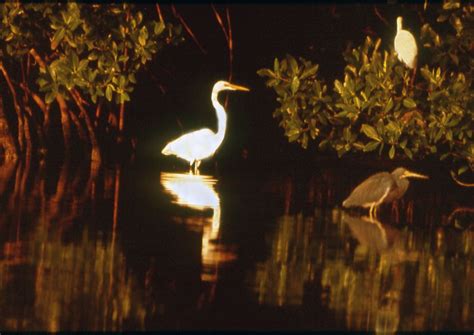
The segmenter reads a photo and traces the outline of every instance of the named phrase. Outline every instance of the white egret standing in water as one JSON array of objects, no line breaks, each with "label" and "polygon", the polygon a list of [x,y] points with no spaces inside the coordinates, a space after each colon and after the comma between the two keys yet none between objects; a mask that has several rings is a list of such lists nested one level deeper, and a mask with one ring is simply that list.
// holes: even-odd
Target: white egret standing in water
[{"label": "white egret standing in water", "polygon": [[416,72],[417,52],[418,52],[417,47],[416,41],[413,35],[409,31],[402,29],[402,24],[403,20],[402,17],[397,17],[397,33],[394,40],[394,47],[397,54],[399,60],[405,64],[408,68],[413,69],[414,73],[413,72],[412,83]]},{"label": "white egret standing in water", "polygon": [[212,104],[215,109],[218,122],[218,131],[215,133],[207,128],[202,129],[183,135],[167,144],[162,151],[162,154],[167,155],[174,155],[189,162],[191,170],[193,163],[195,164],[195,171],[197,173],[201,160],[211,157],[221,144],[225,136],[227,115],[223,106],[218,101],[218,93],[224,90],[233,90],[250,91],[246,87],[235,85],[225,81],[217,81],[213,87],[211,97]]}]

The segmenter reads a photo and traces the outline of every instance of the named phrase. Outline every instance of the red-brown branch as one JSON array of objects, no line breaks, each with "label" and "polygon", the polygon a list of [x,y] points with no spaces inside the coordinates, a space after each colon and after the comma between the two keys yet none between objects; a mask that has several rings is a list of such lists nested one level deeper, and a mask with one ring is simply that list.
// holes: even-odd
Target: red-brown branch
[{"label": "red-brown branch", "polygon": [[222,19],[220,15],[217,11],[214,5],[212,3],[211,6],[218,22],[218,23],[222,30],[225,36],[227,42],[229,41],[229,37]]},{"label": "red-brown branch", "polygon": [[229,76],[228,80],[232,82],[233,72],[233,41],[231,23],[229,8],[228,6],[226,9],[227,22],[228,32],[229,39],[228,39],[229,59]]},{"label": "red-brown branch", "polygon": [[155,5],[157,13],[161,22],[164,22],[161,10],[159,4],[156,4],[156,7]]},{"label": "red-brown branch", "polygon": [[187,24],[183,18],[176,10],[174,6],[175,5],[171,5],[172,11],[173,11],[173,15],[178,19],[185,29],[186,31],[190,36],[203,54],[207,54],[207,52],[201,45],[195,36],[191,29]]},{"label": "red-brown branch", "polygon": [[18,139],[20,150],[21,151],[23,151],[24,145],[24,120],[23,115],[21,111],[16,92],[9,75],[2,62],[0,60],[0,71],[3,75],[6,81],[12,96],[14,105],[14,108],[17,115],[18,123]]},{"label": "red-brown branch", "polygon": [[374,11],[377,17],[387,26],[389,26],[390,25],[388,21],[382,16],[378,9],[376,5],[374,5]]},{"label": "red-brown branch", "polygon": [[100,151],[97,139],[95,135],[91,120],[81,101],[83,100],[80,94],[76,89],[72,89],[70,92],[76,104],[81,112],[81,115],[84,117],[92,146],[91,159],[92,162],[99,163],[101,159]]}]

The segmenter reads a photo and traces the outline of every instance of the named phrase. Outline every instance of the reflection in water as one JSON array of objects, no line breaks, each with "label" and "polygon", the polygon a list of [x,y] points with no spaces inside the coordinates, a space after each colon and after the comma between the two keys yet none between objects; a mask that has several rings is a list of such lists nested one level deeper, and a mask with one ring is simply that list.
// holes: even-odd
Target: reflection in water
[{"label": "reflection in water", "polygon": [[301,305],[303,297],[303,290],[305,282],[311,281],[314,274],[313,267],[315,266],[313,256],[317,252],[316,245],[312,240],[313,218],[304,219],[302,215],[293,216],[285,215],[278,220],[277,231],[271,242],[271,255],[266,263],[257,264],[256,281],[256,285],[259,295],[259,303],[277,306],[288,305]]},{"label": "reflection in water", "polygon": [[[91,330],[160,329],[271,328],[288,309],[294,316],[284,325],[297,329],[333,329],[366,330],[388,333],[415,330],[470,330],[474,327],[472,294],[474,290],[472,214],[469,199],[454,193],[424,192],[428,197],[421,200],[408,194],[399,219],[388,220],[390,209],[377,221],[351,215],[336,207],[346,190],[341,188],[341,179],[329,168],[306,179],[300,176],[280,176],[234,182],[228,179],[217,180],[211,177],[164,173],[160,175],[162,187],[149,185],[150,175],[142,175],[142,170],[115,168],[97,170],[69,165],[58,166],[25,163],[0,165],[0,330]],[[216,191],[228,187],[239,200],[231,201]],[[224,241],[237,241],[240,259],[234,262],[236,251]],[[147,182],[146,189],[135,186]]]},{"label": "reflection in water", "polygon": [[277,306],[304,305],[306,290],[312,287],[321,290],[315,304],[324,306],[351,330],[374,330],[378,333],[393,333],[397,331],[433,329],[437,330],[450,329],[455,325],[456,329],[471,329],[473,324],[472,313],[473,270],[472,265],[473,253],[473,232],[468,230],[448,231],[450,238],[446,238],[446,230],[438,229],[430,240],[422,230],[399,229],[365,217],[353,217],[336,209],[329,214],[316,210],[314,215],[305,216],[301,213],[293,215],[287,214],[280,217],[274,233],[267,236],[271,252],[266,261],[258,264],[254,276],[254,287],[258,292],[260,304]]},{"label": "reflection in water", "polygon": [[44,164],[37,167],[39,173],[31,174],[29,162],[17,166],[7,164],[0,166],[0,185],[2,210],[0,217],[0,323],[2,330],[45,330],[49,331],[86,329],[95,330],[122,330],[125,322],[129,322],[138,328],[143,327],[146,312],[140,292],[136,287],[136,280],[128,271],[124,255],[116,241],[115,233],[98,236],[88,229],[91,211],[96,209],[97,203],[91,200],[100,200],[116,208],[119,204],[111,201],[110,197],[114,192],[113,185],[118,183],[119,169],[107,170],[99,177],[96,169],[85,175],[84,170],[65,165],[60,168],[57,178],[47,179]]},{"label": "reflection in water", "polygon": [[219,235],[221,210],[220,199],[218,194],[215,189],[216,180],[209,176],[189,174],[161,173],[161,182],[166,191],[174,197],[173,202],[181,206],[188,207],[199,210],[212,209],[213,213],[212,218],[206,222],[201,227],[202,221],[186,220],[191,226],[197,223],[202,230],[202,249],[201,254],[203,267],[201,277],[204,282],[216,282],[218,277],[218,268],[220,263],[227,262],[235,258],[235,253],[217,241]]}]

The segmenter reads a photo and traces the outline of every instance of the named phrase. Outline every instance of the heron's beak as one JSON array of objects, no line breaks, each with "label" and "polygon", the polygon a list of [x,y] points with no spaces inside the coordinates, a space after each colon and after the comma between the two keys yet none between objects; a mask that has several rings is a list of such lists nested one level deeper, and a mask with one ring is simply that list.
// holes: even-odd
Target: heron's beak
[{"label": "heron's beak", "polygon": [[420,174],[410,171],[407,170],[403,175],[403,178],[407,178],[411,177],[412,178],[429,179],[429,177],[425,175]]},{"label": "heron's beak", "polygon": [[230,84],[229,82],[228,86],[230,89],[244,91],[250,91],[250,89],[243,86],[236,85],[234,84]]}]

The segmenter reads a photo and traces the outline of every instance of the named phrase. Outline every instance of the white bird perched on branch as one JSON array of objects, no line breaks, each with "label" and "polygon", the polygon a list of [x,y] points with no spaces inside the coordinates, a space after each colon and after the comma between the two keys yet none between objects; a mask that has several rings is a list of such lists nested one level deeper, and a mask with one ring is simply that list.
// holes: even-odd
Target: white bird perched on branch
[{"label": "white bird perched on branch", "polygon": [[215,109],[218,122],[218,131],[215,133],[207,128],[202,129],[183,135],[167,144],[162,151],[162,154],[167,155],[174,155],[189,162],[191,170],[193,163],[195,164],[194,170],[196,174],[202,159],[212,156],[221,144],[225,136],[227,115],[223,106],[218,101],[218,93],[224,90],[233,90],[250,91],[246,87],[235,85],[225,81],[217,81],[213,87],[211,98],[212,103]]},{"label": "white bird perched on branch", "polygon": [[414,37],[409,31],[402,29],[402,17],[397,17],[397,33],[394,40],[394,47],[397,54],[399,60],[406,64],[410,69],[414,69],[416,67],[417,51],[417,45]]}]

